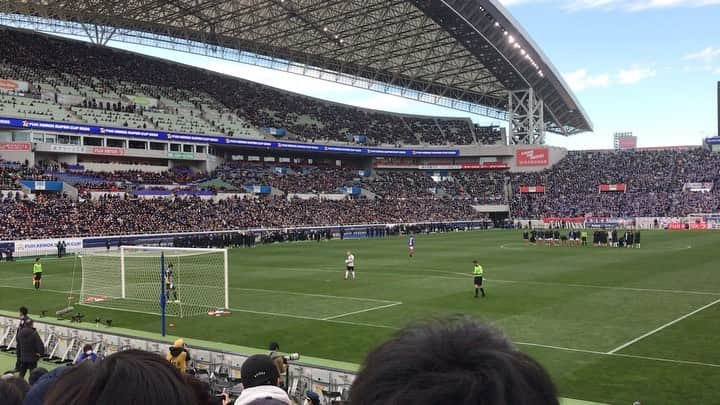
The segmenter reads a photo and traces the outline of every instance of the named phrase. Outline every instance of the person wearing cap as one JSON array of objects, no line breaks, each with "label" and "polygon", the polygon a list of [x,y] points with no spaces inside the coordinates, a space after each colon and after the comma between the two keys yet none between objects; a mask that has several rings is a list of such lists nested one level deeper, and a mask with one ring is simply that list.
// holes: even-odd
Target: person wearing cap
[{"label": "person wearing cap", "polygon": [[291,401],[286,392],[279,387],[280,379],[279,371],[270,356],[260,354],[251,356],[244,361],[241,367],[241,382],[243,386],[243,390],[238,398],[235,402],[235,405],[291,405]]},{"label": "person wearing cap", "polygon": [[173,346],[169,348],[169,351],[166,355],[166,359],[182,373],[186,372],[188,363],[191,359],[186,347],[182,338],[178,338],[174,343]]},{"label": "person wearing cap", "polygon": [[475,292],[475,298],[479,297],[478,296],[478,289],[482,294],[483,299],[486,295],[484,291],[483,284],[483,267],[479,264],[477,260],[473,260],[473,272]]},{"label": "person wearing cap", "polygon": [[320,405],[320,396],[315,392],[311,390],[307,390],[304,405]]}]

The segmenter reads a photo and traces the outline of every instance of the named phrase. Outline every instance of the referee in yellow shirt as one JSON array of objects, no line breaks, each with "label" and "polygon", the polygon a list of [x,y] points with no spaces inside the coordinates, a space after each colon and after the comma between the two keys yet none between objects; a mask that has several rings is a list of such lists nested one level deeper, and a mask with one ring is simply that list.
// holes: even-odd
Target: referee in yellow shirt
[{"label": "referee in yellow shirt", "polygon": [[479,290],[482,294],[483,299],[486,295],[483,288],[483,267],[479,264],[477,260],[473,260],[473,272],[475,292],[475,298],[478,298],[478,292]]},{"label": "referee in yellow shirt", "polygon": [[36,258],[35,262],[33,266],[33,284],[36,290],[40,288],[42,273],[42,264],[40,261],[40,257]]}]

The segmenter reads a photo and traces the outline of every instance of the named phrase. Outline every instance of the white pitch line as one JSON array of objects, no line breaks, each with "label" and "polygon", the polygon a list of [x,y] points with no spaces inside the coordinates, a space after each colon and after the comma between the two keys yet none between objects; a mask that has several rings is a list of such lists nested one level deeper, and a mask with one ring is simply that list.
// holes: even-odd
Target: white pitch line
[{"label": "white pitch line", "polygon": [[720,364],[708,363],[692,361],[671,359],[637,355],[618,353],[601,352],[592,350],[572,348],[557,346],[524,342],[512,342],[517,345],[539,347],[557,350],[584,353],[605,356],[630,358],[679,364],[691,365],[720,368]]},{"label": "white pitch line", "polygon": [[[397,301],[385,300],[371,298],[367,298],[347,296],[339,296],[319,294],[295,292],[291,291],[279,290],[259,289],[251,288],[229,287],[230,290],[239,290],[265,292],[277,293],[293,295],[307,296],[314,297],[331,298],[351,300],[365,301],[385,303],[397,303]],[[211,287],[210,285],[205,287]]]},{"label": "white pitch line", "polygon": [[372,311],[391,307],[396,306],[402,304],[401,302],[395,302],[390,304],[379,306],[374,307],[366,309],[350,312],[338,315],[327,317],[321,320],[326,321],[347,316],[362,313],[368,312]]},{"label": "white pitch line", "polygon": [[614,354],[619,351],[628,347],[633,344],[650,336],[689,317],[702,311],[720,302],[720,298],[716,300],[693,311],[677,318],[663,325],[631,340],[607,352],[609,354]]},{"label": "white pitch line", "polygon": [[[510,280],[487,278],[487,281],[492,282],[506,283],[525,284],[550,285],[583,288],[591,288],[624,291],[643,292],[662,293],[685,294],[720,296],[720,292],[707,292],[703,291],[681,290],[659,289],[633,287],[613,286],[586,284],[549,282],[526,280]],[[459,275],[464,273],[455,273]]]}]

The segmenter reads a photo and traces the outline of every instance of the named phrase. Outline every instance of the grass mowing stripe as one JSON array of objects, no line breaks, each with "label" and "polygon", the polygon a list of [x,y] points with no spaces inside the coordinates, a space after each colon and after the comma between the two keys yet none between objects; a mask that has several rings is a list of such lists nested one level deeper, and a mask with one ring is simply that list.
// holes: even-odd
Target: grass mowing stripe
[{"label": "grass mowing stripe", "polygon": [[632,345],[633,344],[654,334],[685,319],[719,303],[720,303],[720,299],[718,299],[693,311],[677,318],[663,325],[631,340],[607,352],[609,354],[613,354]]}]

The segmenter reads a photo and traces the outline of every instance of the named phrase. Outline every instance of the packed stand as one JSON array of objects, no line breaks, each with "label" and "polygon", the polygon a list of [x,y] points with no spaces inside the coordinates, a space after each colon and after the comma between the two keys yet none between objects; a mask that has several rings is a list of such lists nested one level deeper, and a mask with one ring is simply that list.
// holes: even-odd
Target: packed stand
[{"label": "packed stand", "polygon": [[[404,144],[417,145],[420,141],[431,144],[467,144],[473,142],[473,132],[468,119],[420,118],[421,125],[408,125],[401,115],[366,110],[316,99],[198,69],[94,45],[2,28],[0,36],[4,51],[0,59],[0,77],[28,81],[33,85],[26,95],[39,98],[44,94],[68,94],[79,98],[74,111],[88,122],[97,123],[116,121],[122,126],[148,128],[157,127],[169,130],[200,130],[230,135],[251,125],[257,128],[285,128],[294,138],[306,141],[335,141],[352,144],[355,136],[366,135],[368,144]],[[128,118],[125,114],[135,114],[137,108],[120,101],[129,94],[157,98],[165,108],[158,117],[147,117],[142,121]],[[48,119],[76,120],[73,113],[47,101],[37,100],[30,109],[23,107],[23,116]],[[226,123],[219,120],[222,115],[226,117],[242,117],[241,121]],[[112,97],[113,101],[102,101],[101,97]],[[111,59],[114,63],[96,63]],[[93,109],[105,111],[95,115]],[[139,114],[146,114],[144,110],[140,108]],[[4,99],[0,105],[8,106]]]},{"label": "packed stand", "polygon": [[[512,179],[511,211],[517,216],[523,218],[537,218],[545,216],[645,217],[658,216],[682,216],[694,213],[710,213],[720,211],[720,155],[700,148],[685,150],[671,149],[667,150],[571,152],[551,169],[535,173],[515,174]],[[690,192],[682,189],[688,182],[715,182],[711,192]],[[599,192],[600,184],[627,184],[627,192]],[[546,186],[546,193],[522,194],[518,192],[520,186]]]},{"label": "packed stand", "polygon": [[39,195],[35,200],[20,200],[8,197],[0,203],[0,216],[7,219],[0,224],[0,239],[46,238],[56,236],[89,236],[173,232],[209,231],[233,229],[270,227],[349,225],[350,224],[443,221],[484,218],[465,201],[459,200],[384,199],[368,200],[364,199],[335,201],[318,199],[302,200],[279,198],[249,199],[231,198],[216,202],[191,196],[183,199],[133,199],[126,197],[107,197],[79,202],[64,197]]},{"label": "packed stand", "polygon": [[273,187],[286,193],[324,193],[335,194],[340,193],[337,188],[350,186],[354,183],[355,173],[352,169],[324,166],[305,166],[280,164],[274,165],[259,163],[237,161],[226,163],[214,171],[214,176],[237,187],[256,186],[264,185]]}]

